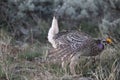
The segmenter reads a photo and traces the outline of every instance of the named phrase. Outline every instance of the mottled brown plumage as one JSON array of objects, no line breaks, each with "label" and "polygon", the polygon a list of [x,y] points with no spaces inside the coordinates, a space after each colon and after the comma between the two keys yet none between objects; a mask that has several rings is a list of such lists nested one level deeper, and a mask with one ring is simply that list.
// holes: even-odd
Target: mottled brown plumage
[{"label": "mottled brown plumage", "polygon": [[[104,45],[102,41],[102,40],[92,38],[91,36],[83,32],[77,31],[68,31],[64,32],[58,32],[51,35],[54,36],[50,39],[52,39],[53,42],[54,40],[54,45],[55,47],[53,49],[49,50],[48,57],[51,58],[62,61],[62,66],[65,70],[66,65],[70,62],[70,70],[72,74],[75,74],[75,72],[74,68],[78,61],[80,56],[95,56],[101,53],[104,49]],[[55,32],[55,30],[52,26],[51,32],[53,28]],[[50,42],[51,44],[53,43],[51,42]],[[55,19],[54,17],[53,19]]]},{"label": "mottled brown plumage", "polygon": [[[100,40],[96,40],[94,39],[90,36],[89,35],[82,32],[76,31],[71,31],[67,32],[64,32],[56,34],[53,39],[54,39],[55,42],[57,47],[49,51],[49,56],[53,57],[51,56],[53,56],[57,58],[58,59],[65,59],[64,57],[70,56],[70,54],[74,56],[74,55],[79,54],[82,56],[95,56],[99,54],[104,48],[104,46],[101,42]],[[100,47],[100,45],[103,46],[103,47]]]}]

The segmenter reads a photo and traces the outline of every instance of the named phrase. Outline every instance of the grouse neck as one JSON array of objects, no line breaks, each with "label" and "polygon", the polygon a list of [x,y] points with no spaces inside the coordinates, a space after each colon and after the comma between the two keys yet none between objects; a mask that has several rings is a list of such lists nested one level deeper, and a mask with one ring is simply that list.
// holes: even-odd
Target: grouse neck
[{"label": "grouse neck", "polygon": [[98,46],[99,49],[104,49],[104,45],[101,43],[99,43]]}]

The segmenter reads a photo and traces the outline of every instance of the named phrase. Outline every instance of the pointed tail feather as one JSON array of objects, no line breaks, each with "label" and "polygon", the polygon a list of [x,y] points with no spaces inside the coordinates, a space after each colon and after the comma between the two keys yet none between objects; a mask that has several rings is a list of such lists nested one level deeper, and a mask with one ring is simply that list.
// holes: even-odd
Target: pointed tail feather
[{"label": "pointed tail feather", "polygon": [[48,40],[52,45],[55,49],[56,47],[55,42],[53,38],[57,33],[58,35],[59,30],[58,26],[58,22],[56,18],[54,16],[53,18],[51,28],[49,29],[48,36]]}]

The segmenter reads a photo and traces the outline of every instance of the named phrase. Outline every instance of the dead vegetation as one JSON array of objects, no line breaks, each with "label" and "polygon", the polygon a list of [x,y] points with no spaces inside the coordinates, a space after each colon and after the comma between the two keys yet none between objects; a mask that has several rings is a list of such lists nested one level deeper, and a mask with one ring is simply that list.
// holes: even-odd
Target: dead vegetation
[{"label": "dead vegetation", "polygon": [[1,32],[0,49],[0,80],[119,80],[120,78],[120,55],[119,44],[116,45],[116,48],[108,47],[100,56],[94,63],[91,60],[91,58],[82,57],[80,60],[80,64],[76,66],[76,71],[79,76],[75,77],[72,77],[68,68],[67,74],[63,71],[60,64],[58,63],[52,63],[48,61],[45,60],[46,53],[49,46],[48,44],[43,44],[35,43],[31,45],[26,43],[27,44],[19,45],[12,44],[12,38],[6,34],[2,34]]},{"label": "dead vegetation", "polygon": [[[120,80],[120,25],[120,4],[119,6],[120,1],[118,0],[84,0],[86,1],[80,0],[0,0],[0,55],[0,80]],[[67,69],[67,74],[62,70],[61,66],[57,61],[56,63],[51,60],[46,61],[45,58],[49,45],[46,38],[51,22],[52,16],[54,12],[54,10],[58,10],[58,16],[60,16],[60,22],[61,30],[65,31],[61,28],[67,29],[65,30],[72,29],[80,29],[85,32],[88,32],[90,35],[100,37],[100,33],[104,33],[101,35],[109,34],[114,39],[119,42],[117,42],[113,47],[108,47],[97,59],[94,63],[91,60],[91,58],[82,57],[80,60],[79,65],[76,66],[76,73],[81,76],[76,77],[72,77],[70,73],[69,69]],[[4,29],[5,31],[1,30]],[[25,43],[28,42],[30,43]]]}]

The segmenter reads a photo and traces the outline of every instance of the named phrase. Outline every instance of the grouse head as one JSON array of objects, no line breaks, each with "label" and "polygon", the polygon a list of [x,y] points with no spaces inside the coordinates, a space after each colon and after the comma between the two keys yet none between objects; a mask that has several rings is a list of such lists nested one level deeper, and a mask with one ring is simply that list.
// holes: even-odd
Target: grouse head
[{"label": "grouse head", "polygon": [[102,40],[103,44],[108,45],[112,45],[113,43],[113,42],[112,38],[108,37],[107,38]]},{"label": "grouse head", "polygon": [[109,44],[112,45],[112,41],[113,42],[111,38],[109,37],[105,38],[107,39],[97,39],[96,42],[98,46],[99,49],[102,50],[106,47],[104,46]]}]

